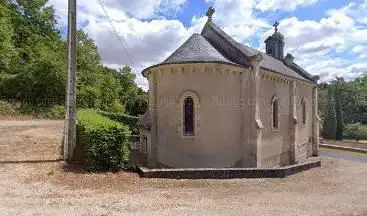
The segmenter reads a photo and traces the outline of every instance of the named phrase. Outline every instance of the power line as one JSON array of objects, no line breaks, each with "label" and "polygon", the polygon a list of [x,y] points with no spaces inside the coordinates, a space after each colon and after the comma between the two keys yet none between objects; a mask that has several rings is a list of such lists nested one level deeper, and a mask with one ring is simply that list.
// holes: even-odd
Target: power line
[{"label": "power line", "polygon": [[98,0],[98,1],[102,8],[112,28],[116,36],[125,52],[128,58],[131,65],[135,71],[137,71],[135,67],[132,59],[127,50],[123,44],[123,43],[119,35],[110,18],[101,0]]}]

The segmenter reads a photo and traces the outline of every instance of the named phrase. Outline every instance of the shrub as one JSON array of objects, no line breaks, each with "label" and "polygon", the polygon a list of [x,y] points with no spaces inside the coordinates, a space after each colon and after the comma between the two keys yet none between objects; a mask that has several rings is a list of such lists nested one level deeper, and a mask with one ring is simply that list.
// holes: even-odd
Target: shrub
[{"label": "shrub", "polygon": [[87,108],[98,107],[100,104],[100,92],[98,88],[94,86],[90,86],[86,85],[79,89],[77,95],[77,103],[79,107],[83,107]]},{"label": "shrub", "polygon": [[358,123],[354,123],[356,124],[350,124],[346,125],[344,133],[344,136],[345,138],[354,139],[358,141],[361,140],[367,140],[367,125],[365,125]]},{"label": "shrub", "polygon": [[86,161],[91,171],[116,171],[128,168],[129,158],[128,137],[130,133],[129,129],[122,124],[105,117],[92,110],[79,110],[77,113],[78,122],[77,129],[78,138],[77,139],[78,145],[82,145],[86,154]]},{"label": "shrub", "polygon": [[1,101],[0,99],[0,115],[4,115],[4,116],[6,115],[7,116],[16,114],[16,111],[12,105],[12,104],[9,103],[5,101]]},{"label": "shrub", "polygon": [[115,121],[120,122],[128,126],[132,132],[132,134],[138,134],[139,131],[138,130],[136,126],[136,124],[140,117],[132,116],[120,113],[114,113],[102,111],[98,111],[98,113],[110,119]]},{"label": "shrub", "polygon": [[125,106],[121,104],[118,100],[115,100],[112,105],[111,110],[114,113],[124,113],[126,110]]},{"label": "shrub", "polygon": [[48,114],[50,118],[52,118],[61,119],[65,117],[65,106],[61,105],[55,105],[51,107],[49,112]]},{"label": "shrub", "polygon": [[34,116],[38,118],[57,119],[63,119],[65,116],[65,107],[62,105],[53,105],[45,104],[39,103],[41,104],[26,103],[22,103],[19,108],[19,112],[22,114],[30,115]]}]

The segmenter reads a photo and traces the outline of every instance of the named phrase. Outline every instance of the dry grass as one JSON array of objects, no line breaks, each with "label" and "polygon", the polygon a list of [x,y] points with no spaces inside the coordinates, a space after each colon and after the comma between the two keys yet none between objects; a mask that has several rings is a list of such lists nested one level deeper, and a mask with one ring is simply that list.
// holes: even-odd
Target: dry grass
[{"label": "dry grass", "polygon": [[0,161],[14,161],[37,160],[48,160],[57,159],[60,154],[60,146],[62,139],[63,121],[37,120],[25,120],[23,121],[0,121],[0,133],[1,138],[0,149]]}]

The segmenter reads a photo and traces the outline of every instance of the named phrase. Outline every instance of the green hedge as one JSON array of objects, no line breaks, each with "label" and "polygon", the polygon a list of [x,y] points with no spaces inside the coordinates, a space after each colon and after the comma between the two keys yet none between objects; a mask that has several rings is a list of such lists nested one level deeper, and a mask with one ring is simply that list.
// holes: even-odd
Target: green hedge
[{"label": "green hedge", "polygon": [[367,140],[367,125],[365,125],[358,123],[354,123],[356,124],[350,124],[346,125],[344,132],[344,138],[354,139],[358,141],[359,140]]},{"label": "green hedge", "polygon": [[139,132],[137,126],[136,128],[136,124],[139,119],[139,117],[127,115],[125,114],[114,113],[102,111],[98,111],[98,113],[110,119],[115,121],[120,122],[128,126],[134,135],[138,134]]},{"label": "green hedge", "polygon": [[84,148],[86,155],[87,163],[91,171],[116,171],[128,168],[130,152],[128,146],[128,137],[130,134],[130,130],[125,125],[109,119],[99,114],[93,110],[79,110],[77,113],[78,123],[77,128],[78,140],[78,145],[81,144]]}]

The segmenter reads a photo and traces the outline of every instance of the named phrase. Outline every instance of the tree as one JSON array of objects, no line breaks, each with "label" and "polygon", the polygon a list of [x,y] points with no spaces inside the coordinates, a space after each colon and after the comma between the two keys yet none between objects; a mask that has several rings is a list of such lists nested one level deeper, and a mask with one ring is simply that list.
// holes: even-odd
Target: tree
[{"label": "tree", "polygon": [[323,131],[323,137],[327,139],[335,139],[336,137],[336,129],[337,125],[336,118],[336,112],[335,107],[334,94],[333,87],[329,87],[328,90],[328,109],[326,113],[324,118]]},{"label": "tree", "polygon": [[328,105],[328,92],[329,84],[327,83],[320,83],[318,86],[318,100],[319,116],[323,119],[324,119]]},{"label": "tree", "polygon": [[341,86],[343,85],[344,81],[344,79],[342,78],[338,78],[336,79],[335,88],[335,98],[336,118],[336,140],[340,140],[340,142],[343,138],[344,122],[343,118],[342,99],[342,91]]},{"label": "tree", "polygon": [[[57,24],[53,7],[47,4],[48,0],[0,0],[0,96],[9,99],[15,99],[19,101],[29,100],[35,103],[47,100],[47,105],[64,104],[67,70],[66,62],[67,54],[67,43],[56,27]],[[129,107],[128,112],[134,115],[139,115],[145,112],[147,108],[147,94],[136,86],[135,81],[136,75],[128,66],[121,69],[114,69],[103,66],[96,43],[84,32],[80,29],[77,33],[77,108],[85,107],[117,112],[125,112],[125,107]]]},{"label": "tree", "polygon": [[141,115],[145,113],[148,107],[148,97],[147,93],[137,86],[135,82],[136,74],[132,71],[130,67],[126,66],[118,71],[109,68],[105,68],[106,73],[110,73],[114,75],[115,78],[119,81],[121,88],[119,95],[121,99],[121,103],[125,105],[127,111],[130,115],[137,116]]},{"label": "tree", "polygon": [[0,33],[0,75],[3,73],[10,73],[11,63],[15,54],[16,54],[12,41],[12,37],[14,36],[13,27],[11,21],[11,11],[8,7],[8,6],[1,2],[0,5],[0,25],[1,23]]},{"label": "tree", "polygon": [[77,107],[99,108],[101,104],[101,94],[100,83],[103,78],[103,75],[101,69],[101,59],[97,47],[92,39],[88,37],[89,36],[80,29],[77,33],[77,42],[78,40],[77,49]]},{"label": "tree", "polygon": [[358,79],[356,79],[354,83],[355,83],[356,87],[355,86],[356,92],[356,113],[358,113],[358,115],[356,118],[355,122],[359,122],[363,124],[367,124],[367,72],[366,72]]},{"label": "tree", "polygon": [[100,101],[101,99],[101,104],[100,108],[103,110],[107,111],[111,111],[117,106],[119,94],[120,88],[120,86],[117,80],[112,76],[106,75],[103,79],[101,83],[101,96]]},{"label": "tree", "polygon": [[131,95],[131,97],[127,104],[126,103],[126,108],[128,111],[130,115],[136,116],[143,115],[146,111],[148,108],[148,94],[141,89],[142,88],[137,88],[137,92],[136,95]]},{"label": "tree", "polygon": [[359,122],[363,124],[367,124],[367,73],[364,73],[363,75],[355,79],[350,81],[346,81],[342,78],[337,78],[329,83],[322,83],[318,85],[319,93],[319,112],[321,117],[325,119],[327,113],[329,109],[328,94],[328,88],[335,88],[335,100],[337,124],[337,139],[341,139],[343,134],[342,132],[344,129],[344,125],[350,124],[354,124]]},{"label": "tree", "polygon": [[53,101],[61,103],[63,101],[65,93],[64,88],[66,65],[64,61],[65,51],[63,42],[55,26],[56,21],[53,8],[46,6],[47,0],[28,1],[22,0],[14,1],[2,0],[0,12],[9,11],[12,31],[14,32],[12,38],[12,67],[2,74],[1,85],[1,94],[9,98],[15,98],[19,100],[29,100],[36,101],[40,99],[45,100]]}]

